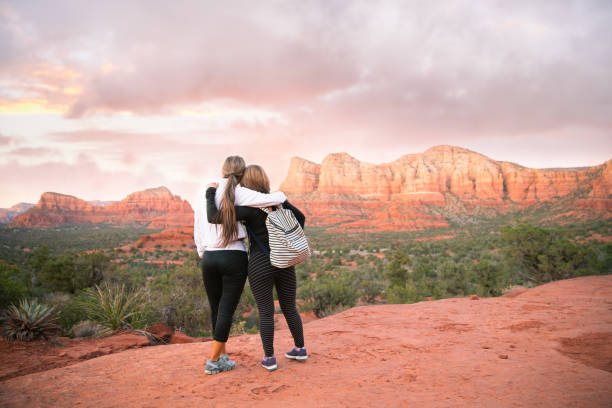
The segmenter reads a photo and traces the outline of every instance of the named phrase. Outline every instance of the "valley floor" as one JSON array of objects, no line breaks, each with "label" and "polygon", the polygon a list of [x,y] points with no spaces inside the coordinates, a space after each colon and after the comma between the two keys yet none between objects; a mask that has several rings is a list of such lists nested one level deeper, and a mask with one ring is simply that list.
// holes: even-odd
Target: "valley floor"
[{"label": "valley floor", "polygon": [[276,351],[279,358],[279,370],[269,373],[259,366],[262,353],[258,335],[247,335],[231,338],[227,348],[238,364],[234,371],[211,376],[204,374],[204,365],[211,343],[195,343],[141,348],[95,358],[78,364],[0,381],[0,406],[7,407],[119,407],[288,407],[446,407],[451,406],[484,407],[612,407],[612,275],[587,277],[555,282],[528,290],[515,296],[476,299],[457,298],[411,304],[358,307],[305,325],[306,342],[311,357],[304,363],[286,360],[282,355],[292,346],[287,329],[277,331]]}]

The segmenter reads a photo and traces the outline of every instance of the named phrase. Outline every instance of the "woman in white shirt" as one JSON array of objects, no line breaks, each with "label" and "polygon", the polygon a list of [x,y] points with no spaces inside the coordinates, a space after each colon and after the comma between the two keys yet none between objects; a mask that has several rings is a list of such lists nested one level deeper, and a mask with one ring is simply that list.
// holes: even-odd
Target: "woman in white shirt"
[{"label": "woman in white shirt", "polygon": [[239,156],[230,156],[225,161],[222,169],[223,179],[219,180],[215,198],[223,222],[217,226],[208,222],[206,211],[205,188],[199,193],[194,214],[194,238],[198,252],[202,260],[203,279],[211,309],[211,317],[213,329],[213,344],[210,358],[206,364],[206,374],[215,374],[233,369],[236,363],[226,354],[226,344],[231,326],[233,315],[238,303],[247,277],[248,259],[243,240],[246,235],[242,225],[236,221],[235,205],[262,207],[277,205],[285,201],[287,197],[281,192],[266,194],[247,189],[238,185],[246,167],[244,159]]}]

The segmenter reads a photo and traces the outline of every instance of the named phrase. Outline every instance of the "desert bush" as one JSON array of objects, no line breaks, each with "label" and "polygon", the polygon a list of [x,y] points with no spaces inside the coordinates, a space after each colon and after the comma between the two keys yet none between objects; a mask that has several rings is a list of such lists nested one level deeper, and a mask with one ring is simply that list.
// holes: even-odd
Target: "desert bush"
[{"label": "desert bush", "polygon": [[385,283],[381,280],[373,278],[361,280],[358,286],[359,292],[359,296],[367,303],[376,303],[377,298],[382,294],[385,288]]},{"label": "desert bush", "polygon": [[74,325],[71,329],[70,334],[74,337],[80,338],[81,337],[97,337],[109,333],[109,329],[108,328],[88,320],[84,320]]},{"label": "desert bush", "polygon": [[11,304],[3,316],[2,334],[9,341],[19,340],[24,341],[31,341],[41,337],[47,339],[56,334],[60,326],[56,325],[57,317],[54,312],[54,308],[38,302],[38,299],[24,299],[17,304]]},{"label": "desert bush", "polygon": [[488,259],[483,259],[473,266],[473,272],[477,287],[477,294],[484,297],[493,296],[498,296],[502,294],[502,290],[504,287],[503,269],[498,265],[493,265]]},{"label": "desert bush", "polygon": [[451,260],[447,260],[439,267],[439,274],[440,278],[444,283],[448,296],[463,296],[468,295],[471,291],[470,277],[466,268],[462,265]]},{"label": "desert bush", "polygon": [[411,264],[411,260],[409,256],[403,251],[399,250],[394,250],[391,255],[391,259],[385,270],[385,277],[390,281],[390,285],[395,286],[400,286],[404,285],[409,275],[407,267]]},{"label": "desert bush", "polygon": [[143,307],[145,294],[143,290],[131,290],[126,288],[125,285],[116,285],[105,283],[86,290],[80,300],[79,305],[89,319],[101,325],[110,329],[115,330],[122,328],[141,328],[145,325]]},{"label": "desert bush", "polygon": [[0,260],[0,310],[3,310],[11,304],[17,302],[28,294],[28,289],[23,272],[17,266],[9,264],[2,260]]},{"label": "desert bush", "polygon": [[72,327],[79,322],[87,319],[87,312],[83,310],[82,305],[85,295],[84,290],[74,295],[65,294],[69,298],[68,302],[64,302],[60,295],[54,295],[54,300],[51,301],[56,303],[52,303],[56,308],[58,315],[58,322],[62,330],[65,335],[70,335]]},{"label": "desert bush", "polygon": [[159,322],[176,327],[191,336],[195,336],[204,333],[209,332],[211,328],[210,311],[202,279],[201,271],[195,263],[187,262],[182,266],[173,267],[153,277],[148,287],[148,308],[150,312],[149,319],[153,322]]},{"label": "desert bush", "polygon": [[59,255],[55,256],[50,254],[48,248],[43,246],[36,249],[33,253],[29,263],[30,268],[36,280],[37,285],[48,291],[75,293],[79,290],[98,284],[102,281],[104,272],[111,266],[109,257],[100,252],[85,253],[79,254],[70,251],[66,251]]},{"label": "desert bush", "polygon": [[412,303],[419,302],[422,298],[418,295],[417,290],[413,283],[411,281],[407,281],[404,285],[394,285],[388,288],[385,293],[385,296],[388,302],[393,304]]},{"label": "desert bush", "polygon": [[145,286],[146,280],[149,272],[143,266],[121,266],[105,269],[103,276],[103,281],[110,284],[119,285],[123,284],[129,289],[137,289]]},{"label": "desert bush", "polygon": [[502,228],[502,237],[505,244],[504,252],[508,263],[514,266],[514,271],[521,280],[537,284],[579,276],[599,273],[597,255],[592,248],[577,246],[568,239],[568,232],[560,229],[548,229],[523,223],[515,225],[509,225]]},{"label": "desert bush", "polygon": [[304,308],[313,311],[317,317],[323,317],[332,313],[340,309],[354,306],[358,295],[357,291],[353,288],[352,283],[346,276],[339,274],[337,277],[330,273],[320,273],[316,279],[311,279],[298,289],[298,297],[304,300]]}]

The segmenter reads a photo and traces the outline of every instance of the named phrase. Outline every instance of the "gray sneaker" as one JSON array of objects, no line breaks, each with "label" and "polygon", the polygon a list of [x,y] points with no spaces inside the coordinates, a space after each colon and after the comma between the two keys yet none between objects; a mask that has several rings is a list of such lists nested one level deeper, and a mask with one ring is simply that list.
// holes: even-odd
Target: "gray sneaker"
[{"label": "gray sneaker", "polygon": [[217,374],[221,372],[226,371],[232,370],[235,366],[235,362],[227,358],[222,358],[220,357],[217,361],[207,360],[206,364],[205,373],[208,374]]},{"label": "gray sneaker", "polygon": [[229,358],[228,354],[222,354],[221,356],[220,354],[219,360],[223,360],[225,361],[232,366],[232,369],[235,368],[235,361],[230,359]]}]

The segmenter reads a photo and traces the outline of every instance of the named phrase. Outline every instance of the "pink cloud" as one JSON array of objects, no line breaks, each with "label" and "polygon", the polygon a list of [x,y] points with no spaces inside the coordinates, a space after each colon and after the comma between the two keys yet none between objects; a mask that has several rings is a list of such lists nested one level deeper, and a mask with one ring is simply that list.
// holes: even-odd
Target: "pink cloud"
[{"label": "pink cloud", "polygon": [[8,153],[9,156],[16,156],[29,157],[42,156],[57,153],[57,151],[53,149],[37,147],[36,148],[26,147],[10,150]]},{"label": "pink cloud", "polygon": [[5,136],[1,134],[0,135],[0,146],[9,145],[12,141],[13,139],[9,137]]},{"label": "pink cloud", "polygon": [[[501,159],[535,167],[577,166],[600,163],[612,155],[612,85],[607,68],[612,64],[612,49],[604,39],[612,37],[610,4],[578,2],[569,7],[561,3],[483,2],[468,5],[458,2],[338,2],[322,1],[282,3],[240,2],[217,7],[204,2],[187,0],[168,8],[149,2],[145,13],[141,2],[106,2],[102,4],[69,1],[0,3],[0,101],[20,101],[35,98],[60,106],[70,118],[61,129],[86,128],[70,132],[44,129],[54,148],[91,158],[73,165],[55,163],[23,168],[23,179],[10,179],[15,192],[32,177],[41,177],[53,186],[73,172],[91,172],[95,180],[115,175],[125,180],[125,193],[152,185],[174,182],[184,196],[203,179],[217,176],[224,156],[242,154],[249,162],[264,165],[276,186],[283,179],[291,156],[296,155],[318,162],[328,153],[346,151],[359,159],[374,162],[391,161],[406,153],[416,153],[438,144],[458,145]],[[162,112],[169,117],[175,112],[206,104],[214,107],[230,105],[275,112],[283,121],[240,121],[227,128],[188,133],[161,132],[145,124],[138,128],[126,118],[127,127],[101,131],[90,124],[88,116],[129,111],[141,121],[147,114]],[[43,152],[0,135],[0,146],[16,144],[15,154],[34,156]],[[99,199],[116,199],[117,190],[103,185]],[[12,152],[3,154],[4,163],[13,161]],[[89,191],[84,180],[74,185]],[[156,181],[149,184],[150,170]]]},{"label": "pink cloud", "polygon": [[3,186],[3,193],[1,198],[0,207],[7,207],[17,202],[24,201],[35,203],[42,192],[51,191],[73,195],[86,200],[118,200],[130,193],[141,189],[159,185],[164,185],[168,182],[163,175],[153,169],[146,175],[123,172],[105,171],[100,169],[96,163],[89,157],[82,155],[75,164],[52,162],[35,165],[23,165],[13,161],[0,165],[0,182]]}]

